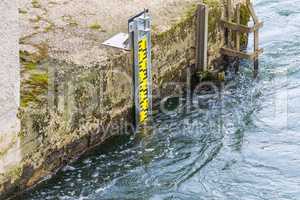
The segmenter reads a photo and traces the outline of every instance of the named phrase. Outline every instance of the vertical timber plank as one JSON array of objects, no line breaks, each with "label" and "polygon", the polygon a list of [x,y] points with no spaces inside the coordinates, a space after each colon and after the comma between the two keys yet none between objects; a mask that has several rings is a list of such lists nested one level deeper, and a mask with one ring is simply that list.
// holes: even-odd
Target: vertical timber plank
[{"label": "vertical timber plank", "polygon": [[[252,18],[253,16],[254,25],[257,25],[259,22],[258,17],[257,17],[253,7],[253,5],[250,1],[250,0],[247,1],[248,8],[250,11]],[[258,29],[254,31],[254,53],[256,54],[259,50],[259,31]],[[254,78],[256,78],[258,74],[259,66],[258,56],[257,55],[254,59]]]},{"label": "vertical timber plank", "polygon": [[[241,5],[239,4],[237,4],[236,11],[236,22],[239,26],[240,22],[240,9]],[[241,39],[240,35],[240,32],[238,31],[236,31],[236,50],[239,51],[240,51],[240,37]]]},{"label": "vertical timber plank", "polygon": [[[259,32],[257,29],[254,33],[254,51],[255,53],[259,51]],[[259,66],[259,62],[258,57],[257,55],[254,59],[254,77],[256,78],[258,74]]]},{"label": "vertical timber plank", "polygon": [[[232,18],[231,14],[232,8],[232,4],[231,0],[227,0],[227,20],[228,22],[232,22]],[[227,31],[228,33],[226,34],[228,34],[227,38],[228,42],[227,44],[230,49],[231,47],[232,36],[232,32],[229,28]]]},{"label": "vertical timber plank", "polygon": [[257,16],[254,10],[253,5],[250,0],[247,0],[247,6],[249,10],[255,24],[259,23],[258,17]]},{"label": "vertical timber plank", "polygon": [[[236,43],[235,41],[236,45],[236,49],[239,53],[240,51],[240,45],[241,37],[241,33],[240,31],[236,31]],[[236,7],[236,22],[239,26],[240,22],[240,17],[241,19],[240,11],[241,5],[239,2]],[[239,70],[240,62],[240,58],[236,57],[238,58],[236,58],[237,62],[235,65],[235,71],[236,75],[238,73],[240,69]]]},{"label": "vertical timber plank", "polygon": [[202,71],[207,71],[208,60],[207,59],[208,39],[208,10],[207,6],[203,4],[199,4],[197,10],[197,16],[196,35],[196,69]]}]

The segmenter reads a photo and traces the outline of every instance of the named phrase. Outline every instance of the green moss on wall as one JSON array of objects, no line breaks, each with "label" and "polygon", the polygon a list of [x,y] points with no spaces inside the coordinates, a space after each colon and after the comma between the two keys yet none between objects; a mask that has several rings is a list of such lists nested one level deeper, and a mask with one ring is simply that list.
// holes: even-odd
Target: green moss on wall
[{"label": "green moss on wall", "polygon": [[41,8],[41,5],[39,1],[37,0],[32,0],[31,3],[33,8]]},{"label": "green moss on wall", "polygon": [[191,30],[191,27],[195,27],[193,25],[196,9],[197,8],[196,5],[192,5],[187,11],[183,18],[180,21],[173,25],[172,26],[168,31],[162,32],[157,34],[153,34],[152,39],[153,37],[153,42],[152,40],[153,46],[154,46],[158,44],[164,46],[168,46],[174,44],[174,42],[181,40],[182,40],[187,37],[186,36],[190,32],[186,30]]},{"label": "green moss on wall", "polygon": [[19,179],[21,176],[23,172],[23,167],[21,166],[15,166],[17,167],[12,167],[14,168],[10,169],[7,175],[7,178],[8,176],[11,180],[11,182],[13,182]]},{"label": "green moss on wall", "polygon": [[22,81],[21,86],[22,84],[21,93],[21,107],[26,107],[31,103],[38,103],[38,104],[43,102],[43,96],[45,96],[47,91],[48,85],[48,75],[46,74],[41,74],[37,73],[35,74],[31,74],[28,79]]},{"label": "green moss on wall", "polygon": [[96,30],[101,30],[102,28],[102,26],[97,22],[95,22],[89,25],[90,30],[91,29]]},{"label": "green moss on wall", "polygon": [[43,98],[42,99],[43,94],[47,94],[48,82],[48,74],[47,69],[41,69],[40,65],[41,65],[44,60],[48,58],[48,47],[44,44],[39,45],[32,45],[39,51],[32,53],[25,51],[20,51],[21,74],[21,107],[27,107],[31,103],[41,103]]}]

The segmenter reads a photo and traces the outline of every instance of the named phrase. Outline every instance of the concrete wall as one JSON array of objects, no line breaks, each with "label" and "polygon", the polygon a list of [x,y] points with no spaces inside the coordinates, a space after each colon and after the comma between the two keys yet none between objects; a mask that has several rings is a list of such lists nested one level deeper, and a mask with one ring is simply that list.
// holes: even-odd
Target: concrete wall
[{"label": "concrete wall", "polygon": [[20,160],[18,152],[18,142],[17,135],[20,129],[20,123],[17,117],[18,107],[19,109],[20,93],[20,79],[19,54],[19,43],[18,7],[16,0],[1,0],[0,3],[0,61],[1,65],[0,70],[0,173],[4,172],[11,166],[12,166]]},{"label": "concrete wall", "polygon": [[[21,48],[21,103],[20,116],[22,124],[22,133],[17,136],[18,128],[16,114],[19,100],[18,89],[18,49],[17,18],[17,8],[15,0],[0,0],[0,37],[1,45],[0,60],[4,63],[0,76],[0,92],[8,96],[0,100],[0,113],[6,117],[0,119],[0,126],[6,127],[4,138],[0,144],[0,199],[4,199],[34,186],[46,177],[95,146],[112,136],[126,133],[128,124],[132,121],[131,88],[122,74],[132,75],[130,60],[130,53],[101,46],[100,43],[116,32],[110,27],[118,27],[118,32],[127,30],[127,16],[123,16],[119,9],[112,11],[103,5],[105,1],[97,1],[89,0],[90,4],[80,0],[69,1],[65,4],[53,4],[49,5],[47,0],[40,0],[38,5],[32,5],[31,0],[20,0],[20,22],[21,36],[20,40]],[[155,95],[162,98],[173,90],[163,86],[171,81],[185,82],[187,68],[191,68],[195,61],[195,29],[195,14],[196,8],[194,4],[200,0],[173,0],[167,1],[159,0],[155,1],[143,0],[139,1],[138,8],[133,6],[138,1],[124,0],[114,0],[109,1],[117,6],[110,6],[118,9],[121,1],[129,9],[134,9],[125,14],[135,13],[145,7],[149,7],[153,16],[153,63]],[[220,57],[219,50],[222,45],[223,35],[219,28],[218,21],[222,14],[223,5],[217,0],[206,0],[210,9],[209,30],[209,64]],[[101,29],[97,30],[90,28],[85,14],[78,18],[78,13],[91,13],[90,9],[95,13],[94,20],[101,22]],[[61,22],[62,17],[72,14],[75,21]],[[39,17],[34,18],[38,12],[46,12]],[[45,21],[50,25],[45,27]],[[38,33],[34,27],[39,27]]]}]

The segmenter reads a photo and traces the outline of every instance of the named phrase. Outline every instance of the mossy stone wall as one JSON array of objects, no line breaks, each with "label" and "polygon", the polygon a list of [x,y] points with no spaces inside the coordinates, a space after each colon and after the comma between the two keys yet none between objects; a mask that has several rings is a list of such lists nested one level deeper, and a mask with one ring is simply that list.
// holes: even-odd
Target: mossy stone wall
[{"label": "mossy stone wall", "polygon": [[[22,106],[20,114],[22,122],[22,130],[19,135],[23,160],[20,164],[13,168],[5,175],[0,188],[0,199],[8,195],[15,194],[35,185],[45,177],[54,173],[60,168],[95,146],[115,135],[120,134],[130,133],[132,117],[132,71],[130,57],[130,53],[116,51],[104,61],[87,66],[80,66],[64,61],[49,58],[47,51],[47,45],[40,45],[36,54],[31,54],[27,52],[21,52],[22,72],[23,79],[22,84]],[[153,57],[154,95],[158,100],[169,94],[168,83],[173,81],[185,83],[187,68],[193,69],[195,62],[195,18],[196,5],[191,5],[187,10],[185,15],[168,30],[164,32],[153,34],[153,46],[152,53]],[[217,0],[204,0],[210,9],[209,20],[209,65],[211,70],[219,63],[215,60],[220,59],[219,49],[223,44],[224,36],[218,24],[225,7]],[[246,23],[249,19],[248,14],[242,8],[242,22]],[[180,93],[181,91],[173,91]]]}]

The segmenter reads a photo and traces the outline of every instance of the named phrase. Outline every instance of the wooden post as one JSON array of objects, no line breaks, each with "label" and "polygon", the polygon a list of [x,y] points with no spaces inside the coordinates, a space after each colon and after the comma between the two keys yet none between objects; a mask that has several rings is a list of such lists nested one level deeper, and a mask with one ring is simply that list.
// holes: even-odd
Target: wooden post
[{"label": "wooden post", "polygon": [[253,19],[254,23],[254,24],[258,24],[259,22],[258,18],[254,10],[253,5],[250,0],[247,0],[247,6]]},{"label": "wooden post", "polygon": [[[257,17],[252,4],[250,1],[251,0],[247,0],[247,5],[254,22],[254,26],[255,26],[260,23],[259,22],[258,17]],[[259,50],[259,29],[255,29],[254,32],[254,55],[255,53],[256,55]],[[254,78],[256,78],[258,74],[259,66],[258,54],[254,58]]]},{"label": "wooden post", "polygon": [[[231,14],[232,8],[231,0],[227,0],[227,20],[228,22],[232,22],[232,18]],[[227,34],[227,47],[230,48],[232,47],[231,43],[232,39],[232,31],[229,29],[226,30]]]},{"label": "wooden post", "polygon": [[203,4],[199,4],[197,10],[197,16],[196,35],[196,69],[199,70],[203,71],[207,71],[207,67],[208,63],[207,58],[208,36],[208,10],[207,6]]},{"label": "wooden post", "polygon": [[[236,11],[236,22],[239,26],[240,24],[240,9],[241,5],[239,4],[237,4]],[[236,31],[236,50],[239,51],[240,51],[240,37],[241,39],[240,35],[240,31]]]},{"label": "wooden post", "polygon": [[[255,55],[259,50],[259,33],[257,29],[254,33],[254,49]],[[258,74],[259,67],[259,63],[258,56],[259,55],[255,56],[254,61],[254,77],[256,78]]]},{"label": "wooden post", "polygon": [[[239,53],[240,51],[240,47],[241,33],[238,29],[236,32],[236,49]],[[239,2],[236,7],[236,24],[239,25],[240,25],[240,9],[241,5]],[[241,59],[237,57],[236,59],[235,68],[235,72],[236,74],[239,72],[240,66],[239,68],[240,64],[240,60],[238,59]]]}]

